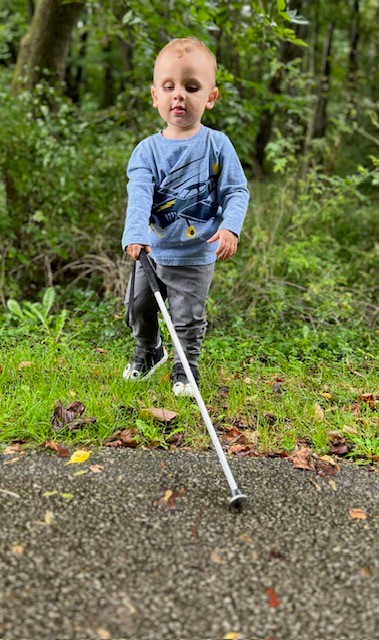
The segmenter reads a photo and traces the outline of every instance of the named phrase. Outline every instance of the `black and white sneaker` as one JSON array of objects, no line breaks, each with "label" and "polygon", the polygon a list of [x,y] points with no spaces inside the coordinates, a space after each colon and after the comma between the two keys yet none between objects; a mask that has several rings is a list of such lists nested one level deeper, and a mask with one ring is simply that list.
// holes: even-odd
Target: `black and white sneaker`
[{"label": "black and white sneaker", "polygon": [[[181,363],[175,363],[173,369],[172,374],[172,378],[174,383],[172,389],[175,396],[181,396],[194,397],[195,393],[192,385],[188,380]],[[192,372],[196,382],[199,380],[199,374],[198,369],[194,366],[190,366]]]},{"label": "black and white sneaker", "polygon": [[158,368],[162,364],[169,358],[167,352],[162,343],[159,346],[151,350],[146,350],[141,347],[137,346],[134,356],[126,366],[123,373],[123,379],[128,380],[135,381],[149,378]]}]

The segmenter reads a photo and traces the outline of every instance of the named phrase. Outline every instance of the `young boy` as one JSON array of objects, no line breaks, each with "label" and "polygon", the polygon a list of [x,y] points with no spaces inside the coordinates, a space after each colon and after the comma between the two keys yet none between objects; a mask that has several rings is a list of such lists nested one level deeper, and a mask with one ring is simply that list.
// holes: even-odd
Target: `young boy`
[{"label": "young boy", "polygon": [[[157,317],[158,307],[138,259],[141,250],[146,250],[160,282],[162,294],[168,301],[171,317],[195,378],[199,381],[198,362],[202,340],[206,329],[205,304],[212,278],[216,259],[226,260],[236,253],[241,228],[247,209],[249,194],[245,177],[235,150],[226,135],[203,126],[201,120],[205,109],[212,109],[218,96],[215,77],[217,66],[215,58],[206,45],[194,37],[171,40],[160,52],[155,62],[153,85],[151,89],[153,104],[166,124],[164,130],[149,137],[139,143],[132,153],[128,166],[128,204],[122,246],[136,262],[134,276],[130,281],[126,298],[130,323],[137,342],[135,354],[125,368],[123,376],[126,380],[138,380],[150,376],[167,358],[167,353],[161,341]],[[189,384],[178,356],[175,351],[172,379],[174,395],[193,396],[193,390]]]}]

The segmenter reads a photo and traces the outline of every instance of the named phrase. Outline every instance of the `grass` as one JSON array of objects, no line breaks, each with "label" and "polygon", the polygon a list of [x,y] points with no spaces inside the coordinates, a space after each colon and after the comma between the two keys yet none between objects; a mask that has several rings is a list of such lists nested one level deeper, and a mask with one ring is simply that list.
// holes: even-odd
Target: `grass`
[{"label": "grass", "polygon": [[[345,455],[363,463],[379,462],[379,426],[378,422],[379,366],[375,329],[359,337],[334,327],[329,336],[294,329],[287,335],[277,331],[272,333],[264,327],[252,334],[238,322],[223,335],[221,328],[210,330],[205,338],[200,368],[202,373],[201,390],[212,419],[221,437],[233,432],[257,454],[272,455],[291,452],[296,446],[308,445],[318,454],[328,454],[335,442],[345,444]],[[133,348],[133,342],[121,316],[113,313],[107,307],[88,319],[77,317],[68,322],[58,341],[44,333],[43,328],[13,324],[3,331],[3,345],[0,349],[0,441],[3,447],[16,441],[28,446],[40,446],[50,439],[69,447],[102,445],[117,430],[132,429],[137,445],[168,447],[179,443],[173,436],[180,435],[180,445],[202,451],[211,446],[197,405],[188,398],[176,398],[171,391],[170,375],[171,359],[147,382],[127,383],[122,380],[122,371]],[[75,401],[85,405],[84,417],[97,419],[72,430],[67,426],[58,432],[53,429],[52,418],[55,409],[60,403],[66,407]],[[145,410],[151,407],[170,409],[178,414],[170,425],[159,422]],[[225,441],[228,448],[232,441]]]}]

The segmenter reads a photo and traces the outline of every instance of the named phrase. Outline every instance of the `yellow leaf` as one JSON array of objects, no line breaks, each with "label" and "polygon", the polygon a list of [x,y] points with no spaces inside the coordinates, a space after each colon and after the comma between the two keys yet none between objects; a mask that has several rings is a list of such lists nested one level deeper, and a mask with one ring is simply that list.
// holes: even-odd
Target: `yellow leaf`
[{"label": "yellow leaf", "polygon": [[168,502],[172,496],[173,495],[173,491],[169,489],[167,490],[166,490],[165,494],[162,500],[164,502]]},{"label": "yellow leaf", "polygon": [[82,450],[76,450],[71,456],[67,464],[81,464],[87,460],[91,454],[91,452],[90,451]]},{"label": "yellow leaf", "polygon": [[58,493],[56,490],[50,490],[52,491],[47,491],[42,494],[42,497],[49,497],[54,495]]},{"label": "yellow leaf", "polygon": [[45,514],[44,521],[46,525],[51,525],[54,519],[54,515],[52,511],[47,511]]},{"label": "yellow leaf", "polygon": [[70,493],[61,493],[60,496],[65,499],[72,499],[74,498],[74,494]]},{"label": "yellow leaf", "polygon": [[335,481],[334,480],[330,480],[329,483],[330,487],[335,491],[337,491],[337,486]]},{"label": "yellow leaf", "polygon": [[242,637],[241,636],[239,632],[228,632],[225,636],[224,634],[223,640],[238,640]]},{"label": "yellow leaf", "polygon": [[76,476],[80,476],[88,473],[88,469],[84,469],[76,471],[73,475]]}]

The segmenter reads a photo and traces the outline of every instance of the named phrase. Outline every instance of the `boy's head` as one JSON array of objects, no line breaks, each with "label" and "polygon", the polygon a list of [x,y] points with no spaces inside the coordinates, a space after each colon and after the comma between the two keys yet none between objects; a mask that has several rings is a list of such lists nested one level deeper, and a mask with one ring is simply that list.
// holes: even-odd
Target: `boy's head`
[{"label": "boy's head", "polygon": [[153,104],[167,124],[167,128],[164,133],[167,137],[175,138],[190,137],[200,128],[202,115],[206,109],[212,109],[218,96],[215,77],[217,68],[216,59],[206,45],[196,38],[191,37],[172,40],[160,51],[156,59],[154,69],[154,80],[151,89]]}]

